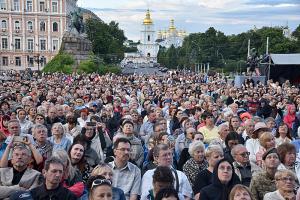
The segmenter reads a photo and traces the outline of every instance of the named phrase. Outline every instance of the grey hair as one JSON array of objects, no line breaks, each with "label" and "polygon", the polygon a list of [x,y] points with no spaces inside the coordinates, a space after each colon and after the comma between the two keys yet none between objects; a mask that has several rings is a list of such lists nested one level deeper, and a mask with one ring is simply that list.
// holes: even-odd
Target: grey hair
[{"label": "grey hair", "polygon": [[193,157],[194,153],[197,149],[202,149],[204,152],[205,148],[205,147],[202,141],[194,141],[196,142],[192,142],[189,146],[189,147],[188,151],[191,157]]},{"label": "grey hair", "polygon": [[53,124],[51,129],[56,126],[59,126],[57,127],[61,130],[62,134],[63,135],[64,135],[64,131],[65,133],[62,123],[58,122]]},{"label": "grey hair", "polygon": [[237,153],[237,149],[244,147],[245,147],[245,146],[241,144],[238,144],[234,146],[231,151],[231,154],[234,158]]},{"label": "grey hair", "polygon": [[37,124],[33,126],[32,129],[32,131],[33,135],[32,133],[33,137],[35,135],[35,131],[38,129],[42,129],[46,131],[47,133],[48,131],[48,130],[45,125],[39,124]]},{"label": "grey hair", "polygon": [[17,149],[22,150],[26,150],[28,154],[29,157],[33,156],[32,155],[32,153],[30,149],[28,148],[26,148],[28,147],[23,144],[19,144],[13,147],[13,151],[11,152],[13,152]]}]

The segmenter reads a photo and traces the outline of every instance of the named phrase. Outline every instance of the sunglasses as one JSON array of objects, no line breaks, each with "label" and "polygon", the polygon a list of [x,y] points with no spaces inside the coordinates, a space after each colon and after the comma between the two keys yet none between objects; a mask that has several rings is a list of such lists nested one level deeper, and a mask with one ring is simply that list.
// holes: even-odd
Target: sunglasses
[{"label": "sunglasses", "polygon": [[97,186],[103,185],[107,185],[111,186],[112,184],[110,180],[104,179],[97,179],[93,181],[91,188],[92,189]]}]

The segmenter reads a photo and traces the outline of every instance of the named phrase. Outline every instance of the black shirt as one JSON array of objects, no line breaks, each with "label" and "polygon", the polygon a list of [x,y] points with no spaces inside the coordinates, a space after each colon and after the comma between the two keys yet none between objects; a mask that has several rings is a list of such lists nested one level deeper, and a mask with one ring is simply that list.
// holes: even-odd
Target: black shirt
[{"label": "black shirt", "polygon": [[199,193],[202,188],[211,184],[212,182],[212,172],[211,172],[207,169],[203,169],[205,170],[200,171],[195,179],[193,190],[194,194],[195,194]]},{"label": "black shirt", "polygon": [[24,173],[25,173],[26,169],[20,172],[18,171],[14,168],[13,169],[13,176],[12,185],[18,185]]}]

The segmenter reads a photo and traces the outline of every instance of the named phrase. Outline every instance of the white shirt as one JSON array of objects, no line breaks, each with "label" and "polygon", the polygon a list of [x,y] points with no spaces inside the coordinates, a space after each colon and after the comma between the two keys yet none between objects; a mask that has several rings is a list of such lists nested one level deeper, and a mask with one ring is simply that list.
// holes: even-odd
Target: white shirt
[{"label": "white shirt", "polygon": [[[141,196],[141,200],[146,200],[149,193],[149,190],[153,189],[153,176],[155,169],[151,169],[153,170],[148,170],[144,175],[142,179]],[[183,172],[176,170],[178,176],[179,186],[179,193],[190,198],[192,198],[193,197],[193,193],[192,188],[189,182],[187,177]],[[172,170],[172,172],[174,176],[174,187],[176,190],[176,180],[174,170]]]},{"label": "white shirt", "polygon": [[249,151],[247,152],[250,152],[249,158],[251,162],[257,163],[256,162],[256,154],[259,150],[260,146],[259,139],[254,139],[252,138],[247,140],[245,145],[247,150]]}]

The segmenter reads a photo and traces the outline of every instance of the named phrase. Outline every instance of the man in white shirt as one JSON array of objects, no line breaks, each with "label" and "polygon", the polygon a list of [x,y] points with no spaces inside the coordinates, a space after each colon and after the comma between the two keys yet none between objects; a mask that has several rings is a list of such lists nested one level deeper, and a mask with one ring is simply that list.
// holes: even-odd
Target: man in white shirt
[{"label": "man in white shirt", "polygon": [[[158,164],[158,166],[166,166],[171,167],[175,182],[174,188],[178,191],[178,193],[183,195],[186,200],[188,199],[192,199],[192,189],[187,177],[186,176],[183,172],[176,170],[173,167],[172,169],[173,157],[172,151],[167,145],[163,144],[158,144],[160,145],[155,146],[153,152],[154,159],[155,159]],[[148,170],[144,175],[142,179],[141,194],[142,192],[141,199],[142,200],[146,200],[149,192],[149,190],[153,189],[153,184],[152,186],[153,179],[152,175],[153,176],[155,169],[151,169],[153,170]]]}]

